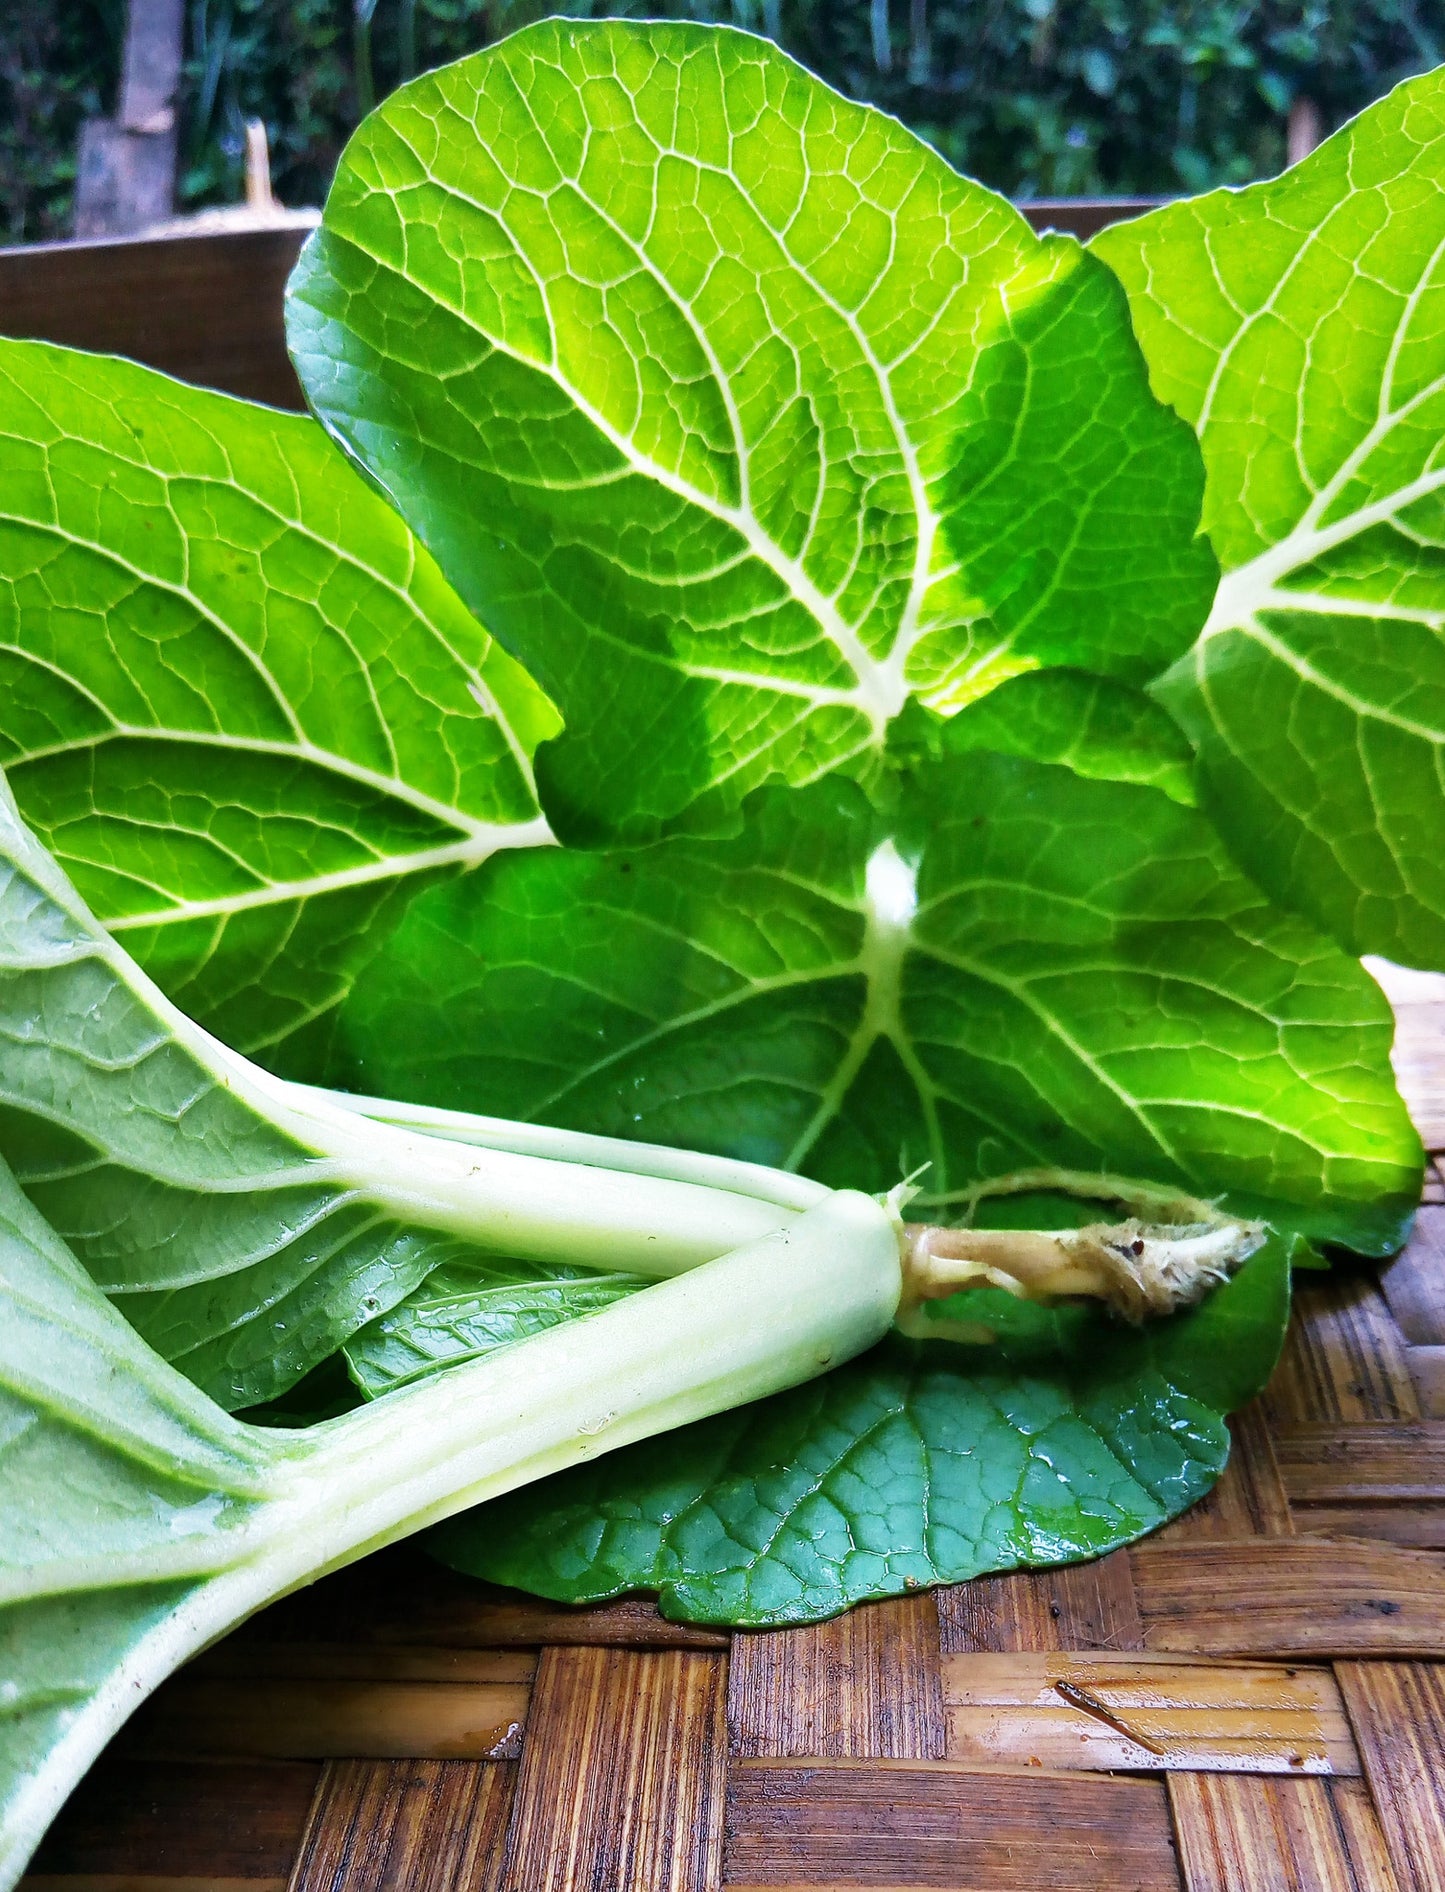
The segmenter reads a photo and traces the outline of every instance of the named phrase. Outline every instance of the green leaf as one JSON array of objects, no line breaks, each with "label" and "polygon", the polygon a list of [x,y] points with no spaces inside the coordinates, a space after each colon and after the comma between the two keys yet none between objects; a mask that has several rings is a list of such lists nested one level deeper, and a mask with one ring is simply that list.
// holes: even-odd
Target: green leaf
[{"label": "green leaf", "polygon": [[1139,682],[1186,649],[1207,609],[1214,564],[1196,535],[1201,471],[1188,431],[1151,399],[1117,284],[1068,238],[1038,238],[1008,204],[958,174],[896,121],[836,95],[764,40],[721,28],[545,22],[398,91],[356,133],[290,285],[287,332],[314,410],[418,531],[462,595],[558,702],[567,728],[537,758],[547,812],[568,838],[646,838],[670,824],[718,826],[755,786],[875,769],[888,723],[912,697],[952,710],[1014,672],[1063,662]]},{"label": "green leaf", "polygon": [[0,1687],[0,1883],[8,1886],[63,1797],[139,1694],[117,1701],[114,1679],[122,1663],[163,1662],[171,1621],[226,1561],[255,1515],[266,1472],[281,1454],[264,1438],[233,1422],[156,1357],[107,1303],[23,1195],[0,1160]]},{"label": "green leaf", "polygon": [[1379,1253],[1398,1245],[1418,1192],[1421,1151],[1389,1073],[1390,1011],[1369,975],[1300,920],[1275,910],[1231,864],[1205,818],[1151,788],[1083,778],[1021,758],[973,752],[921,772],[889,829],[856,787],[835,781],[804,791],[763,791],[736,840],[675,839],[635,853],[500,855],[476,876],[425,892],[356,985],[341,1026],[370,1088],[398,1096],[745,1157],[867,1190],[885,1190],[925,1164],[923,1203],[945,1213],[977,1179],[1032,1168],[1119,1172],[1268,1212],[1309,1235]]},{"label": "green leaf", "polygon": [[447,1236],[407,1226],[319,1156],[280,1111],[268,1110],[242,1066],[171,1009],[100,927],[9,806],[0,783],[0,1148],[35,1203],[144,1338],[226,1408],[250,1405],[275,1396],[464,1247]]},{"label": "green leaf", "polygon": [[979,750],[1032,757],[1037,761],[1058,763],[1087,778],[1138,783],[1155,787],[1184,805],[1194,805],[1194,752],[1174,721],[1149,696],[1113,681],[1062,668],[1025,674],[1009,680],[957,716],[938,725],[937,753],[957,756]]},{"label": "green leaf", "polygon": [[[1262,1388],[1276,1360],[1288,1315],[1288,1245],[1277,1237],[1199,1309],[1147,1330],[1125,1330],[1096,1312],[1042,1313],[983,1347],[892,1341],[818,1382],[636,1447],[457,1517],[430,1534],[427,1543],[451,1567],[571,1603],[591,1602],[637,1589],[655,1590],[667,1617],[758,1626],[814,1621],[863,1600],[999,1570],[1076,1560],[1118,1548],[1174,1516],[1208,1490],[1228,1457],[1223,1414]],[[981,1305],[1008,1297],[976,1293],[964,1298]]]},{"label": "green leaf", "polygon": [[1161,684],[1160,695],[1200,746],[1206,803],[1236,854],[1261,883],[1349,946],[1410,964],[1445,967],[1445,463],[1445,73],[1409,81],[1280,179],[1174,205],[1100,234],[1093,247],[1123,278],[1157,391],[1197,428],[1208,471],[1204,519],[1224,574],[1202,639]]},{"label": "green leaf", "polygon": [[15,798],[94,908],[179,1004],[235,1044],[291,1069],[320,1062],[331,1016],[355,969],[418,885],[544,833],[530,786],[529,750],[557,725],[547,702],[469,614],[400,520],[345,464],[315,422],[191,389],[129,363],[30,343],[0,341],[0,747]]},{"label": "green leaf", "polygon": [[356,1384],[370,1399],[447,1365],[481,1357],[551,1327],[608,1306],[646,1285],[636,1276],[516,1267],[504,1272],[506,1264],[458,1265],[442,1265],[389,1312],[356,1332],[344,1347],[345,1361]]},{"label": "green leaf", "polygon": [[34,1202],[108,1295],[159,1353],[230,1409],[273,1401],[443,1264],[499,1253],[534,1263],[634,1272],[653,1278],[686,1271],[776,1232],[800,1207],[795,1179],[747,1173],[694,1156],[686,1180],[606,1165],[606,1150],[517,1153],[503,1140],[486,1149],[383,1124],[252,1066],[181,1015],[102,928],[17,814],[0,782],[0,1149]]}]

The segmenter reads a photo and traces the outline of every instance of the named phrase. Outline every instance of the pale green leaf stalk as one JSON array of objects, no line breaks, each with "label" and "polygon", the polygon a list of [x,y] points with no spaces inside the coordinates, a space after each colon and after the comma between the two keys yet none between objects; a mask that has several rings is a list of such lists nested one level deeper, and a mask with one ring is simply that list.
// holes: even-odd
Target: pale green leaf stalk
[{"label": "pale green leaf stalk", "polygon": [[896,1219],[873,1199],[841,1191],[790,1224],[678,1278],[302,1434],[263,1430],[233,1421],[154,1355],[106,1302],[0,1167],[0,1877],[11,1887],[60,1804],[120,1723],[175,1667],[267,1602],[394,1539],[522,1483],[815,1375],[878,1340],[893,1317],[901,1285]]}]

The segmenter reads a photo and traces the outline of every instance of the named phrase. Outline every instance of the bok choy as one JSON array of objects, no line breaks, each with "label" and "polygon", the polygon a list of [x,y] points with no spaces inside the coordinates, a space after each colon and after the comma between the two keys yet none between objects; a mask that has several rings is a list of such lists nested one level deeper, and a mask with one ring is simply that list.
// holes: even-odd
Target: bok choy
[{"label": "bok choy", "polygon": [[548,21],[400,90],[359,128],[288,291],[289,342],[313,415],[282,415],[76,351],[0,341],[0,1323],[0,1885],[9,1885],[69,1787],[146,1689],[264,1602],[412,1530],[453,1567],[575,1602],[648,1588],[674,1616],[739,1625],[796,1622],[921,1585],[1102,1553],[1163,1522],[1209,1489],[1229,1451],[1224,1418],[1266,1382],[1285,1330],[1291,1264],[1391,1253],[1408,1231],[1424,1160],[1390,1072],[1391,1014],[1356,952],[1445,966],[1441,510],[1445,80],[1413,80],[1279,181],[1166,208],[1083,247],[1027,223],[893,122],[833,94],[763,40],[719,28]]},{"label": "bok choy", "polygon": [[[0,1167],[0,1458],[5,1474],[0,1559],[4,1734],[0,1755],[0,1880],[17,1872],[66,1792],[119,1723],[172,1668],[266,1602],[393,1539],[546,1474],[811,1378],[878,1342],[897,1318],[980,1278],[1033,1300],[1092,1293],[1139,1311],[1140,1293],[1171,1306],[1192,1301],[1261,1247],[1261,1228],[1219,1217],[1174,1236],[1166,1227],[1016,1236],[904,1230],[893,1204],[720,1159],[681,1159],[618,1145],[622,1168],[606,1169],[607,1141],[517,1130],[518,1150],[492,1146],[399,1128],[264,1074],[181,1016],[96,923],[7,802],[0,801],[0,999],[7,1140],[22,1168]],[[404,1284],[430,1232],[532,1260],[629,1270],[632,1292],[465,1364],[393,1389],[385,1399],[303,1431],[242,1424],[193,1381],[216,1370],[233,1397],[262,1336],[290,1379],[335,1338],[297,1285],[320,1273],[334,1305],[346,1289],[358,1323],[379,1304],[347,1269],[375,1270],[375,1244],[338,1242],[327,1223],[349,1214],[391,1229],[386,1282]]]}]

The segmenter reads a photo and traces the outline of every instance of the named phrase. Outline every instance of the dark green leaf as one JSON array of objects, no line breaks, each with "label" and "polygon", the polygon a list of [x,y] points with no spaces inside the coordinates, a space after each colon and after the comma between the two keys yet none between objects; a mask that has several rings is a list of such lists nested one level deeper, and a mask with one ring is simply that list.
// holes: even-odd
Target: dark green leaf
[{"label": "dark green leaf", "polygon": [[1032,757],[1036,761],[1060,763],[1086,778],[1152,785],[1184,805],[1194,804],[1194,752],[1176,724],[1151,698],[1115,681],[1065,669],[1031,672],[1010,680],[956,716],[939,724],[936,750],[943,755],[959,755],[978,750]]},{"label": "dark green leaf", "polygon": [[1145,1331],[1122,1329],[1098,1313],[1040,1314],[987,1347],[893,1341],[816,1383],[617,1454],[454,1519],[427,1539],[442,1560],[463,1571],[576,1604],[649,1588],[670,1618],[764,1626],[816,1620],[862,1600],[994,1571],[1100,1555],[1165,1522],[1204,1493],[1222,1468],[1229,1448],[1223,1414],[1262,1388],[1277,1357],[1288,1313],[1288,1245],[1276,1238],[1199,1310]]},{"label": "dark green leaf", "polygon": [[509,1280],[503,1263],[442,1266],[387,1314],[356,1332],[344,1347],[345,1360],[357,1385],[371,1398],[445,1366],[480,1357],[554,1326],[609,1305],[646,1285],[636,1276],[583,1273],[575,1270],[513,1269]]}]

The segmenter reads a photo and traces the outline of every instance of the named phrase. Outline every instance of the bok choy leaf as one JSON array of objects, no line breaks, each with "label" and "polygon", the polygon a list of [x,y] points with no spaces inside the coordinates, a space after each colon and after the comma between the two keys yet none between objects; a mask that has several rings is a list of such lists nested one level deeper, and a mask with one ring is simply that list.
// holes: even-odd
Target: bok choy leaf
[{"label": "bok choy leaf", "polygon": [[1408,81],[1276,181],[1181,202],[1100,234],[1092,247],[1123,279],[1156,390],[1197,428],[1208,472],[1204,520],[1223,572],[1203,634],[1158,690],[1199,746],[1207,807],[1239,859],[1274,895],[1312,918],[1350,948],[1418,966],[1445,968],[1445,469],[1445,365],[1440,340],[1445,311],[1445,72]]},{"label": "bok choy leaf", "polygon": [[0,759],[19,804],[95,911],[180,1006],[235,1047],[305,1076],[326,1056],[330,1021],[355,969],[419,886],[484,859],[493,850],[547,839],[531,788],[530,749],[558,725],[550,705],[458,600],[403,522],[357,478],[314,422],[190,388],[131,363],[0,339]]},{"label": "bok choy leaf", "polygon": [[1117,282],[1070,239],[1036,237],[1015,208],[957,173],[896,121],[835,95],[763,39],[698,25],[546,22],[400,89],[351,140],[288,291],[290,347],[314,410],[415,529],[466,600],[558,703],[566,728],[537,758],[546,808],[567,839],[646,838],[669,824],[720,823],[759,784],[808,782],[835,767],[869,778],[894,718],[911,699],[953,709],[1015,672],[1061,663],[1141,682],[1188,648],[1208,604],[1214,561],[1196,534],[1200,467],[1186,431],[1151,398]]}]

